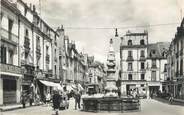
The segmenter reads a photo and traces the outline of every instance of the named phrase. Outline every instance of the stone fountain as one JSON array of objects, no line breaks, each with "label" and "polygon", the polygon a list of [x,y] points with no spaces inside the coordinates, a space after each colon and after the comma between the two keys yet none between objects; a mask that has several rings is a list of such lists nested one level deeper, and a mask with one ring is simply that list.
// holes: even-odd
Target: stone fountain
[{"label": "stone fountain", "polygon": [[115,52],[113,46],[113,41],[114,40],[110,39],[110,44],[109,51],[107,55],[107,75],[106,80],[105,95],[103,96],[108,97],[116,97],[118,96],[117,91],[118,88],[116,86],[116,75],[115,77],[116,69],[116,64],[115,60],[116,62],[115,56]]},{"label": "stone fountain", "polygon": [[116,65],[115,52],[113,46],[113,39],[110,39],[110,45],[109,50],[107,56],[107,72],[106,81],[105,94],[97,94],[90,96],[83,97],[83,110],[86,111],[97,111],[95,112],[104,111],[117,111],[121,112],[133,110],[140,110],[140,106],[139,99],[137,99],[126,97],[118,97],[117,91],[118,89],[116,86],[116,80],[117,76],[116,71]]}]

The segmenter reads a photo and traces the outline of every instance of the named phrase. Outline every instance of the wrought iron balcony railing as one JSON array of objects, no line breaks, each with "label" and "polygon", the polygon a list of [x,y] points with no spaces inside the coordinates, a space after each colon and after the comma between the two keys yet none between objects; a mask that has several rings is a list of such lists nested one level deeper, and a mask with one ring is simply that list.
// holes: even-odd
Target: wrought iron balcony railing
[{"label": "wrought iron balcony railing", "polygon": [[132,56],[128,56],[127,59],[127,61],[134,61],[133,57]]}]

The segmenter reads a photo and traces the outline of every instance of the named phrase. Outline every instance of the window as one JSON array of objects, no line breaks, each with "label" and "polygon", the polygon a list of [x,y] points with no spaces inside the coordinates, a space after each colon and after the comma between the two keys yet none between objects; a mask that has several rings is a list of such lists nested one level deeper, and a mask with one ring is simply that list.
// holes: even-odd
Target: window
[{"label": "window", "polygon": [[151,74],[151,79],[152,81],[156,81],[156,71],[152,71]]},{"label": "window", "polygon": [[40,46],[40,37],[38,36],[36,36],[36,45],[39,46]]},{"label": "window", "polygon": [[128,46],[131,46],[132,44],[132,40],[128,40]]},{"label": "window", "polygon": [[143,50],[141,50],[141,57],[145,57],[145,51]]},{"label": "window", "polygon": [[48,54],[49,48],[49,46],[46,46],[46,54]]},{"label": "window", "polygon": [[141,74],[141,80],[145,80],[145,74]]},{"label": "window", "polygon": [[128,63],[128,70],[131,71],[132,69],[132,63]]},{"label": "window", "polygon": [[141,84],[141,87],[144,87],[144,84]]},{"label": "window", "polygon": [[132,80],[132,74],[128,74],[128,80]]},{"label": "window", "polygon": [[0,55],[1,59],[1,63],[4,63],[5,65],[6,61],[6,47],[2,46],[1,47],[0,51],[1,49],[1,57]]},{"label": "window", "polygon": [[90,83],[92,83],[92,78],[89,78]]},{"label": "window", "polygon": [[145,63],[143,62],[141,62],[141,70],[144,69],[145,69]]},{"label": "window", "polygon": [[180,75],[183,75],[183,59],[181,59],[180,62]]},{"label": "window", "polygon": [[9,62],[7,63],[12,64],[13,64],[13,51],[11,50],[9,50]]},{"label": "window", "polygon": [[128,57],[132,57],[132,51],[128,51]]},{"label": "window", "polygon": [[167,64],[164,64],[164,72],[167,72]]},{"label": "window", "polygon": [[184,48],[183,44],[183,40],[181,40],[181,53],[183,53],[183,48]]},{"label": "window", "polygon": [[25,36],[28,37],[29,37],[29,33],[28,29],[25,29]]},{"label": "window", "polygon": [[152,67],[156,67],[156,60],[154,58],[152,61]]},{"label": "window", "polygon": [[11,36],[13,25],[13,20],[9,19],[8,20],[8,35],[10,40],[12,36]]},{"label": "window", "polygon": [[57,69],[56,64],[55,67],[55,74],[56,76]]},{"label": "window", "polygon": [[145,43],[143,39],[141,40],[140,41],[140,45],[145,45]]},{"label": "window", "polygon": [[176,72],[178,75],[179,71],[179,61],[177,60]]},{"label": "window", "polygon": [[56,56],[56,48],[55,50],[55,58]]}]

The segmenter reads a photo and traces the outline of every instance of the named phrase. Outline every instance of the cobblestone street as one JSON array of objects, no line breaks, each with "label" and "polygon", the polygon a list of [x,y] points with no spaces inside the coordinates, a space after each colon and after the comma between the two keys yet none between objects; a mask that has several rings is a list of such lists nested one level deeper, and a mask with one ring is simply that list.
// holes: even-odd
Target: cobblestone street
[{"label": "cobblestone street", "polygon": [[[90,112],[85,112],[77,110],[74,109],[74,99],[70,100],[70,108],[68,110],[64,110],[60,111],[59,112],[60,115],[94,115],[94,114],[105,115],[109,114],[114,115],[121,115],[119,114],[128,115],[183,115],[184,111],[184,107],[183,106],[171,105],[165,103],[159,102],[158,101],[149,99],[141,100],[141,111],[135,112],[117,113],[119,112],[109,112],[111,113],[105,112],[96,113]],[[50,106],[42,105],[43,106],[30,107],[30,108],[14,110],[12,111],[2,112],[0,115],[54,115],[54,111],[53,110]]]}]

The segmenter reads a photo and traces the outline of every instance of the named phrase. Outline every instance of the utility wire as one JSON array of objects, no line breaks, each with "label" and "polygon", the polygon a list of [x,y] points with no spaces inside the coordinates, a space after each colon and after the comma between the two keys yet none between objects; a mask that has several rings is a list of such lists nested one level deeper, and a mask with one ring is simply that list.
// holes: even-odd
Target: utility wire
[{"label": "utility wire", "polygon": [[136,28],[150,28],[157,27],[168,26],[177,25],[181,23],[164,23],[162,24],[154,24],[146,25],[132,26],[127,26],[113,27],[77,27],[67,26],[63,28],[66,29],[83,29],[87,30],[94,29],[115,29],[115,28],[119,29],[123,29]]}]

